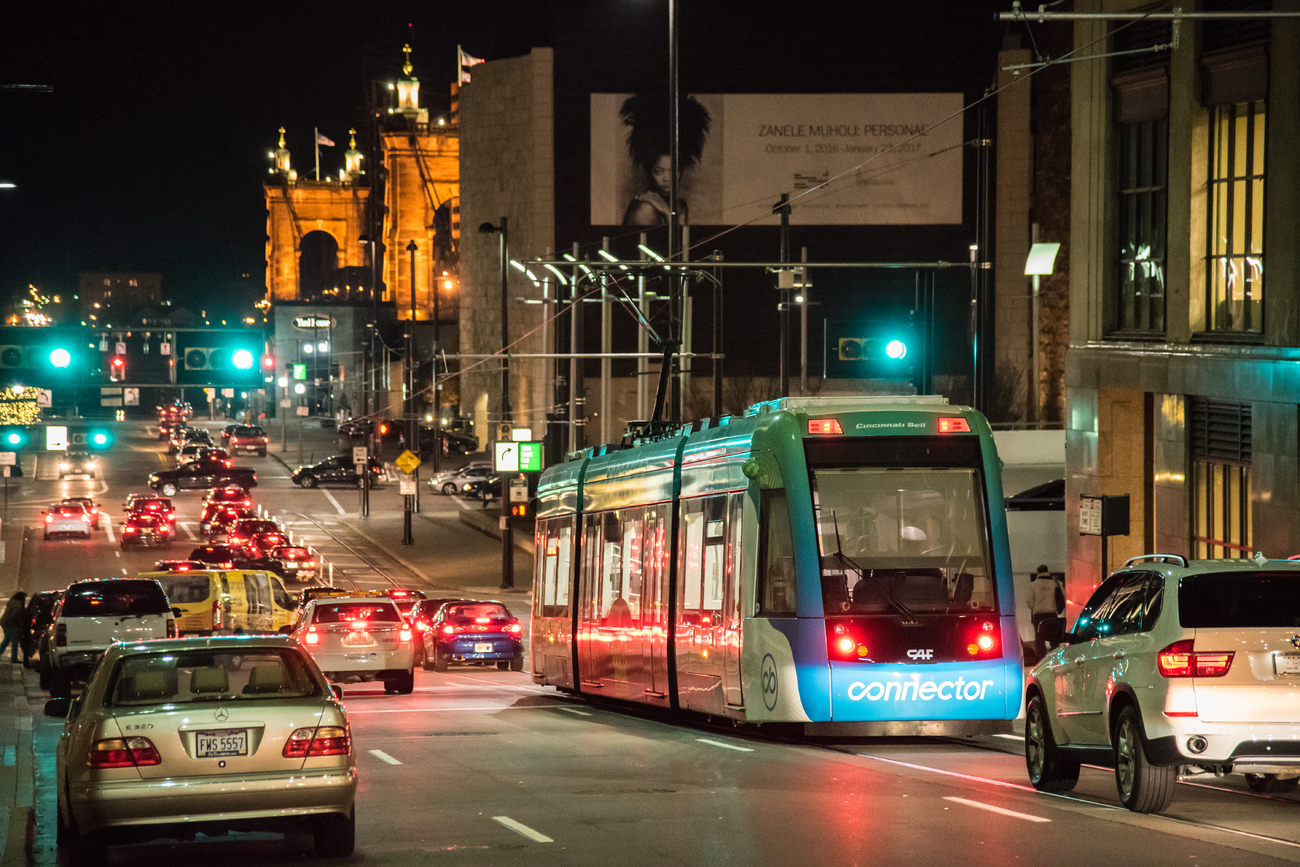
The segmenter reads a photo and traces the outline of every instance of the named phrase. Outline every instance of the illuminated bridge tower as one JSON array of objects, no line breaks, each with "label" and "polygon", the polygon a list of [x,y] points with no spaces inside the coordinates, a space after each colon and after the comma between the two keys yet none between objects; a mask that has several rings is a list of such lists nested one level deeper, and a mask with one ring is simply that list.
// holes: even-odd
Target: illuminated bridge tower
[{"label": "illuminated bridge tower", "polygon": [[[433,319],[434,301],[433,291],[437,291],[439,320],[454,318],[457,278],[457,249],[459,241],[459,187],[460,141],[454,112],[431,121],[428,109],[420,105],[419,80],[414,76],[407,45],[403,76],[395,85],[397,103],[381,122],[381,145],[387,180],[384,189],[385,220],[383,232],[386,254],[384,258],[383,285],[388,288],[384,299],[394,303],[398,319],[421,319]],[[409,245],[413,240],[416,245],[413,289]]]},{"label": "illuminated bridge tower", "polygon": [[367,246],[358,239],[365,233],[365,211],[371,189],[362,182],[361,155],[355,148],[355,137],[345,156],[345,167],[337,178],[303,179],[291,167],[282,126],[277,150],[272,155],[274,162],[270,179],[264,186],[267,215],[266,246],[266,285],[270,303],[319,300],[344,302],[369,296],[370,268]]}]

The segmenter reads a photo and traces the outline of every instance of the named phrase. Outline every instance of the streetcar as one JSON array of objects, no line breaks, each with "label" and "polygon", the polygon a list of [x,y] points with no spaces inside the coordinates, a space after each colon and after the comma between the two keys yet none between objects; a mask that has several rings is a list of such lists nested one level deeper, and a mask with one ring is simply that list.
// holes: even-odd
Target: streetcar
[{"label": "streetcar", "polygon": [[538,485],[531,664],[533,681],[573,694],[610,698],[753,724],[788,723],[807,736],[968,735],[1008,732],[1020,706],[1023,677],[998,455],[985,417],[938,396],[788,397],[756,404],[742,416],[703,420],[653,435],[628,434],[621,443],[578,451],[543,472]]}]

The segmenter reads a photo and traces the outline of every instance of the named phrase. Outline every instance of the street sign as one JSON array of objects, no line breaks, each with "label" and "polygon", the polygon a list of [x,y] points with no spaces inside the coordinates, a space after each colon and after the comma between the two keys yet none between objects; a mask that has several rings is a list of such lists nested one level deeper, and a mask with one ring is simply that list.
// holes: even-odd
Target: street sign
[{"label": "street sign", "polygon": [[528,472],[540,472],[543,468],[543,450],[541,441],[519,442],[519,471]]},{"label": "street sign", "polygon": [[170,342],[161,342],[160,345],[160,355],[165,356],[170,356],[172,347]]},{"label": "street sign", "polygon": [[353,458],[354,464],[364,464],[368,459],[368,448],[364,446],[353,447]]},{"label": "street sign", "polygon": [[528,499],[528,480],[515,478],[510,480],[509,489],[509,498],[511,504],[527,503]]},{"label": "street sign", "polygon": [[36,402],[38,407],[48,407],[52,406],[52,390],[46,389],[38,390]]},{"label": "street sign", "polygon": [[296,363],[292,365],[292,378],[297,381],[302,381],[306,379],[306,364]]},{"label": "street sign", "polygon": [[234,388],[222,388],[221,393],[222,397],[229,398],[234,398]]},{"label": "street sign", "polygon": [[395,459],[394,464],[406,474],[411,474],[420,466],[421,462],[419,458],[409,450],[405,450]]},{"label": "street sign", "polygon": [[13,466],[17,464],[17,452],[0,452],[0,466]]},{"label": "street sign", "polygon": [[1102,498],[1081,497],[1079,512],[1079,535],[1102,535]]},{"label": "street sign", "polygon": [[309,407],[305,406],[298,406],[296,409],[296,414],[301,417],[305,417],[309,415]]},{"label": "street sign", "polygon": [[68,428],[65,426],[47,425],[46,430],[46,449],[49,451],[66,451],[68,447]]},{"label": "street sign", "polygon": [[126,406],[139,406],[139,388],[131,387],[123,388],[123,404]]},{"label": "street sign", "polygon": [[286,398],[279,401],[279,407],[287,409],[292,406],[292,401]]},{"label": "street sign", "polygon": [[405,496],[413,496],[417,494],[417,481],[413,478],[404,478],[399,480],[399,494]]},{"label": "street sign", "polygon": [[115,343],[115,354],[120,355],[124,355],[127,350],[125,342],[119,341]]},{"label": "street sign", "polygon": [[513,442],[494,442],[494,461],[493,468],[495,472],[519,472],[519,445]]},{"label": "street sign", "polygon": [[512,429],[509,438],[516,442],[529,441],[533,439],[531,428],[517,427]]}]

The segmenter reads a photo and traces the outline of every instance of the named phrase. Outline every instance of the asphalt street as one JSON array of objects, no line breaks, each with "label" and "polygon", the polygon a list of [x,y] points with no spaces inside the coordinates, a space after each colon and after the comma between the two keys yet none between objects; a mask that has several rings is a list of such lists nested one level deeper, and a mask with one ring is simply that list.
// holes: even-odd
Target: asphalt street
[{"label": "asphalt street", "polygon": [[[1138,817],[1118,805],[1111,771],[1085,767],[1077,790],[1063,797],[1036,793],[1028,784],[1018,738],[866,740],[832,743],[784,739],[778,733],[651,716],[534,686],[527,674],[455,665],[446,674],[417,670],[414,694],[384,695],[381,687],[347,686],[345,695],[360,771],[356,852],[348,863],[384,865],[643,864],[831,864],[1258,865],[1300,862],[1300,797],[1252,795],[1239,777],[1183,781],[1168,814]],[[238,459],[259,472],[254,501],[333,562],[335,583],[367,587],[394,585],[499,599],[526,619],[529,557],[519,552],[514,591],[501,591],[500,542],[461,518],[482,505],[425,492],[413,526],[414,545],[402,546],[401,499],[395,483],[374,491],[371,517],[361,518],[359,493],[349,488],[302,490],[291,486],[287,466],[274,456]],[[10,498],[2,530],[8,556],[0,571],[0,591],[53,589],[77,578],[138,573],[160,557],[183,557],[197,539],[197,493],[179,493],[181,538],[169,551],[120,551],[115,535],[123,498],[168,461],[159,442],[138,426],[120,434],[107,467],[98,478],[57,480],[39,458]],[[24,822],[33,816],[32,864],[55,864],[51,752],[61,724],[41,716],[43,696],[31,671],[11,679],[0,675],[0,737],[6,750],[0,790],[11,812],[3,863],[24,863]],[[265,864],[302,863],[311,841],[262,833],[115,848],[114,863]],[[41,539],[39,509],[60,496],[94,494],[116,519],[88,541]],[[313,430],[303,444],[319,458],[335,448],[332,432]],[[296,463],[296,442],[291,438],[288,464]]]}]

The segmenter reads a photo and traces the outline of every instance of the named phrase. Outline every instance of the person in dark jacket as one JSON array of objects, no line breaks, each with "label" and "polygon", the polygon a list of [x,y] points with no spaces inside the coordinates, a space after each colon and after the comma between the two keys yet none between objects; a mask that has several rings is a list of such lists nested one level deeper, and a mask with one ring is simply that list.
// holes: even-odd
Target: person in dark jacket
[{"label": "person in dark jacket", "polygon": [[22,628],[26,620],[26,593],[18,590],[8,601],[3,612],[0,616],[0,625],[3,629],[3,642],[0,642],[0,657],[2,657],[6,647],[11,647],[11,662],[20,663],[19,653],[22,642]]}]

